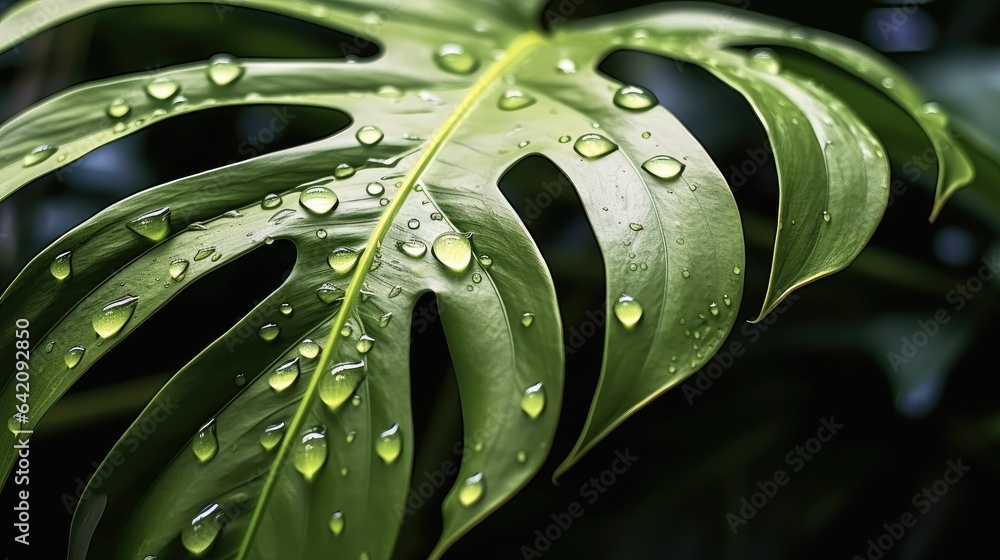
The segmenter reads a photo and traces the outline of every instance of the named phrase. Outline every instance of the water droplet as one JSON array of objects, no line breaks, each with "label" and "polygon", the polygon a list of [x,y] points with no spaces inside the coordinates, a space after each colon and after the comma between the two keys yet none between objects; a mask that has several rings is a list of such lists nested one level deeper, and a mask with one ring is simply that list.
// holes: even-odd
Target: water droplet
[{"label": "water droplet", "polygon": [[95,332],[103,339],[109,338],[117,334],[125,325],[133,315],[139,298],[138,297],[129,295],[109,303],[102,308],[93,318],[92,323]]},{"label": "water droplet", "polygon": [[516,454],[516,458],[517,462],[522,464],[526,462],[527,460],[527,455],[525,451],[520,451]]},{"label": "water droplet", "polygon": [[391,312],[386,312],[380,317],[379,322],[379,326],[382,328],[386,328],[389,324],[393,315]]},{"label": "water droplet", "polygon": [[454,272],[460,273],[467,270],[472,258],[472,252],[471,243],[468,236],[457,233],[451,232],[440,235],[433,243],[433,254],[445,267]]},{"label": "water droplet", "polygon": [[45,352],[47,353],[51,353],[54,348],[56,344],[55,341],[51,341],[46,344],[45,348]]},{"label": "water droplet", "polygon": [[419,220],[414,218],[409,220],[407,226],[408,224],[409,229],[414,230],[418,229],[420,226],[420,222]]},{"label": "water droplet", "polygon": [[346,443],[350,444],[355,440],[356,436],[356,431],[351,431],[346,434]]},{"label": "water droplet", "polygon": [[627,328],[631,329],[638,323],[642,316],[643,310],[641,305],[630,296],[623,294],[615,303],[613,307],[614,312],[619,321]]},{"label": "water droplet", "polygon": [[360,395],[354,395],[352,398],[352,406],[357,407],[359,407],[362,403],[362,399]]},{"label": "water droplet", "polygon": [[645,171],[661,179],[674,179],[681,175],[685,169],[686,165],[672,157],[663,155],[652,158],[646,161],[642,166]]},{"label": "water droplet", "polygon": [[530,145],[530,141],[525,140],[525,141],[520,142],[518,145],[518,147],[522,149]]},{"label": "water droplet", "polygon": [[890,89],[894,88],[895,84],[895,79],[891,77],[884,77],[881,82],[882,87],[886,89]]},{"label": "water droplet", "polygon": [[444,218],[442,214],[438,212],[435,212],[430,215],[431,220],[434,221],[442,221]]},{"label": "water droplet", "polygon": [[172,228],[170,220],[171,212],[170,208],[164,208],[141,215],[129,222],[126,226],[128,229],[154,242],[160,242],[167,238],[172,232]]},{"label": "water droplet", "polygon": [[421,258],[427,253],[427,246],[422,242],[418,240],[409,240],[411,241],[406,241],[399,244],[399,249],[408,256],[415,258]]},{"label": "water droplet", "polygon": [[719,314],[719,309],[716,303],[715,304],[714,302],[709,305],[710,311],[713,316],[718,316]]},{"label": "water droplet", "polygon": [[590,133],[582,136],[577,140],[574,146],[575,151],[582,156],[593,159],[605,156],[618,150],[618,146],[603,136],[595,133]]},{"label": "water droplet", "polygon": [[276,194],[272,193],[266,195],[263,199],[261,205],[263,209],[272,209],[277,207],[281,205],[283,201],[281,197]]},{"label": "water droplet", "polygon": [[388,464],[392,464],[401,454],[403,442],[398,423],[388,429],[382,432],[375,443],[375,450],[377,455]]},{"label": "water droplet", "polygon": [[562,59],[557,62],[557,70],[562,73],[567,74],[573,74],[577,72],[577,67],[574,61],[567,59]]},{"label": "water droplet", "polygon": [[632,223],[628,226],[634,231],[640,231],[644,230],[644,226],[640,224],[636,223]]},{"label": "water droplet", "polygon": [[641,111],[646,110],[658,104],[658,100],[653,93],[646,89],[638,86],[627,85],[620,88],[614,95],[614,104],[622,108],[637,111]]},{"label": "water droplet", "polygon": [[214,543],[218,537],[220,530],[220,523],[212,516],[220,508],[219,504],[213,503],[203,509],[194,517],[189,525],[185,526],[181,533],[181,540],[184,547],[191,553],[197,556],[202,556]]},{"label": "water droplet", "polygon": [[68,350],[64,358],[64,362],[69,369],[75,368],[81,361],[85,353],[85,347],[81,346],[74,346]]},{"label": "water droplet", "polygon": [[493,263],[493,258],[488,255],[480,255],[478,259],[480,264],[484,269],[489,270]]},{"label": "water droplet", "polygon": [[339,199],[335,192],[326,187],[320,186],[315,186],[305,190],[300,197],[300,204],[312,213],[319,215],[323,215],[327,214],[336,208],[339,203]]},{"label": "water droplet", "polygon": [[766,48],[758,48],[750,52],[747,60],[750,67],[763,72],[771,74],[778,74],[781,69],[781,62],[778,56],[773,50]]},{"label": "water droplet", "polygon": [[355,346],[357,351],[362,354],[364,354],[370,351],[375,342],[374,338],[366,334],[365,334],[360,337]]},{"label": "water droplet", "polygon": [[829,212],[828,211],[824,211],[823,214],[823,218],[825,222],[831,222],[831,216]]},{"label": "water droplet", "polygon": [[388,295],[388,298],[394,298],[400,294],[402,290],[402,286],[396,285],[390,291]]},{"label": "water droplet", "polygon": [[320,239],[323,239],[327,238],[328,234],[326,230],[324,229],[318,229],[316,232],[316,237]]},{"label": "water droplet", "polygon": [[481,283],[483,278],[481,274],[477,272],[473,274],[472,278],[473,282],[477,284]]},{"label": "water droplet", "polygon": [[523,109],[536,103],[537,101],[534,97],[517,88],[510,88],[503,93],[499,101],[498,105],[501,110],[508,111],[513,111]]},{"label": "water droplet", "polygon": [[567,143],[572,139],[571,137],[567,135],[562,135],[564,136],[559,137],[558,141],[561,143]]},{"label": "water droplet", "polygon": [[113,131],[116,133],[121,133],[128,129],[126,124],[122,122],[117,122],[113,127]]},{"label": "water droplet", "polygon": [[391,201],[387,198],[381,198],[379,202],[380,204],[380,206],[387,206],[390,202]]},{"label": "water droplet", "polygon": [[350,337],[353,332],[353,328],[351,324],[350,323],[346,323],[342,328],[340,333],[342,337]]},{"label": "water droplet", "polygon": [[72,255],[72,251],[67,251],[58,255],[53,261],[50,266],[50,273],[58,280],[64,280],[70,276],[72,271],[71,259]]},{"label": "water droplet", "polygon": [[330,283],[325,283],[317,289],[317,295],[320,300],[329,305],[343,297],[344,297],[344,290]]},{"label": "water droplet", "polygon": [[294,309],[289,303],[282,303],[279,307],[279,311],[284,315],[288,316],[293,315]]},{"label": "water droplet", "polygon": [[545,408],[546,400],[545,391],[543,383],[539,382],[527,388],[524,392],[521,398],[521,409],[532,419],[537,419],[541,414]]},{"label": "water droplet", "polygon": [[360,144],[368,146],[375,145],[382,141],[384,137],[383,131],[379,127],[368,125],[370,126],[364,126],[359,129],[356,134],[356,138]]},{"label": "water droplet", "polygon": [[341,510],[333,513],[330,519],[329,523],[329,527],[332,533],[336,536],[340,536],[345,528],[345,521],[344,514]]},{"label": "water droplet", "polygon": [[182,259],[177,259],[172,261],[168,269],[169,274],[173,280],[178,281],[182,280],[184,278],[189,267],[189,261]]},{"label": "water droplet", "polygon": [[942,126],[948,124],[948,118],[942,107],[936,102],[929,102],[924,104],[922,108],[924,113],[936,123]]},{"label": "water droplet", "polygon": [[209,78],[216,86],[226,86],[236,81],[242,76],[244,69],[242,66],[232,55],[222,53],[216,55],[211,59],[208,71]]},{"label": "water droplet", "polygon": [[243,387],[246,383],[246,375],[243,373],[239,373],[234,377],[234,382],[237,387]]},{"label": "water droplet", "polygon": [[214,458],[219,448],[216,432],[215,419],[210,420],[200,428],[191,445],[191,448],[195,455],[201,463],[206,463]]},{"label": "water droplet", "polygon": [[521,318],[521,322],[524,327],[530,327],[533,323],[535,317],[534,313],[529,312],[525,312]]},{"label": "water droplet", "polygon": [[434,59],[440,68],[446,71],[457,74],[470,74],[476,71],[479,66],[479,62],[476,56],[471,53],[467,52],[463,46],[452,43],[442,45],[437,49]]},{"label": "water droplet", "polygon": [[739,275],[741,274],[741,270],[739,266],[735,266],[733,270],[733,271],[735,275]]},{"label": "water droplet", "polygon": [[126,116],[131,110],[130,104],[125,100],[121,98],[117,98],[112,101],[107,108],[106,111],[108,115],[113,118],[120,118]]},{"label": "water droplet", "polygon": [[467,507],[474,505],[481,500],[486,490],[486,483],[484,473],[478,472],[467,478],[462,482],[458,492],[458,499],[460,504]]},{"label": "water droplet", "polygon": [[207,258],[215,253],[216,249],[215,247],[208,247],[199,250],[195,255],[194,260],[199,261],[203,260]]},{"label": "water droplet", "polygon": [[341,363],[332,367],[328,374],[320,379],[318,391],[321,399],[330,409],[335,410],[355,394],[365,376],[364,361],[359,362]]},{"label": "water droplet", "polygon": [[337,179],[346,179],[354,176],[356,172],[355,168],[349,164],[345,163],[342,163],[335,168],[334,173],[334,177]]},{"label": "water droplet", "polygon": [[277,324],[269,323],[261,327],[258,331],[258,336],[263,340],[267,342],[272,342],[280,335],[280,328]]},{"label": "water droplet", "polygon": [[284,435],[286,427],[283,422],[279,422],[279,423],[268,426],[261,434],[258,441],[267,452],[275,448],[281,441]]},{"label": "water droplet", "polygon": [[381,183],[377,182],[371,182],[366,186],[366,191],[369,196],[376,197],[380,196],[385,193],[385,188]]},{"label": "water droplet", "polygon": [[327,443],[325,434],[319,428],[314,428],[314,430],[304,435],[293,449],[293,460],[295,468],[302,474],[307,481],[311,481],[318,472],[324,465],[327,459]]},{"label": "water droplet", "polygon": [[647,139],[651,138],[652,135],[651,132],[647,131],[642,133],[642,137],[643,139]]},{"label": "water droplet", "polygon": [[155,99],[163,101],[172,98],[180,91],[180,87],[178,83],[170,79],[161,77],[156,79],[146,86],[146,91],[149,96]]},{"label": "water droplet", "polygon": [[343,275],[351,272],[357,263],[360,256],[358,252],[348,248],[339,248],[332,251],[328,257],[328,263],[331,269],[338,274]]},{"label": "water droplet", "polygon": [[723,298],[725,305],[730,306],[732,302],[731,298],[727,295],[724,295],[724,298]]},{"label": "water droplet", "polygon": [[276,368],[271,374],[268,379],[269,384],[274,390],[279,392],[283,391],[292,385],[298,378],[300,374],[299,359],[295,358]]}]

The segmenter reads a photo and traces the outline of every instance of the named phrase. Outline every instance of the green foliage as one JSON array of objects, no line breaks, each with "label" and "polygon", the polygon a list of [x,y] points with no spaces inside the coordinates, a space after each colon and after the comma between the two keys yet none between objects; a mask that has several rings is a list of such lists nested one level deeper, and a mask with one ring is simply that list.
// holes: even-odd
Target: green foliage
[{"label": "green foliage", "polygon": [[[934,214],[955,190],[973,179],[973,164],[947,133],[945,117],[894,68],[862,48],[822,33],[708,5],[674,4],[541,31],[535,23],[541,1],[482,0],[454,9],[442,0],[237,0],[226,4],[261,9],[350,32],[380,45],[381,58],[360,62],[235,60],[229,57],[74,87],[25,111],[0,127],[0,198],[106,144],[181,113],[218,107],[267,103],[332,108],[350,115],[352,126],[330,138],[164,184],[112,205],[38,254],[2,296],[3,317],[27,317],[52,346],[31,355],[34,377],[29,428],[96,362],[185,288],[273,240],[294,242],[297,265],[282,286],[172,378],[135,422],[162,421],[146,446],[177,450],[148,488],[139,484],[150,466],[127,460],[77,510],[71,547],[89,547],[89,557],[202,554],[220,558],[390,558],[397,535],[414,453],[408,362],[409,318],[420,295],[435,292],[459,383],[466,434],[486,434],[463,457],[457,484],[444,501],[444,529],[434,557],[521,488],[541,468],[554,437],[564,382],[562,332],[553,282],[535,242],[496,186],[502,174],[529,154],[545,156],[570,178],[582,201],[604,257],[609,317],[602,378],[585,428],[561,473],[640,407],[695,372],[711,358],[734,326],[743,288],[744,248],[740,216],[724,177],[697,140],[645,89],[613,82],[596,70],[605,56],[622,48],[697,64],[745,96],[767,129],[778,168],[781,196],[773,266],[761,318],[796,288],[847,267],[867,244],[887,205],[889,166],[883,145],[849,106],[810,80],[808,69],[786,70],[773,52],[740,48],[766,44],[799,50],[832,63],[845,76],[874,90],[925,133],[941,161]],[[102,8],[174,1],[89,0],[53,5],[40,0],[20,3],[0,20],[3,49],[52,26]],[[19,392],[9,377],[0,402],[13,409]],[[6,474],[15,458],[6,432],[0,457]],[[159,421],[165,404],[179,410]]]}]

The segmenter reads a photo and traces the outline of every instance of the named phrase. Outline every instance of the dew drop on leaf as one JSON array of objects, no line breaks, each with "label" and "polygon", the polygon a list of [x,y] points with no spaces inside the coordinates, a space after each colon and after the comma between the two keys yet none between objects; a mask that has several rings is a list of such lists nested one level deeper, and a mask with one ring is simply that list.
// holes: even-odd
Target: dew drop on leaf
[{"label": "dew drop on leaf", "polygon": [[106,110],[109,117],[116,118],[120,118],[126,116],[131,110],[130,104],[125,100],[121,98],[116,98],[108,106]]},{"label": "dew drop on leaf", "polygon": [[389,324],[393,315],[391,312],[385,312],[379,319],[379,326],[382,328],[386,328]]},{"label": "dew drop on leaf", "polygon": [[489,270],[493,263],[493,258],[488,255],[480,255],[478,259],[480,264],[484,269]]},{"label": "dew drop on leaf", "polygon": [[637,86],[628,85],[620,88],[614,95],[614,103],[619,107],[630,110],[637,111],[647,110],[656,105],[658,101],[654,94],[644,88]]},{"label": "dew drop on leaf", "polygon": [[433,242],[433,254],[445,267],[454,272],[460,273],[467,270],[472,258],[472,250],[471,243],[468,236],[453,232],[449,232],[441,235]]},{"label": "dew drop on leaf", "polygon": [[324,465],[327,459],[327,441],[322,429],[314,428],[314,430],[302,436],[293,449],[293,460],[295,468],[300,472],[307,481],[311,481]]},{"label": "dew drop on leaf", "polygon": [[329,372],[320,379],[318,390],[321,400],[332,410],[336,410],[352,397],[365,377],[364,362],[349,362],[338,364],[332,367]]},{"label": "dew drop on leaf", "polygon": [[50,273],[58,280],[64,280],[70,276],[72,272],[72,265],[71,263],[72,251],[67,251],[58,255],[53,261],[50,266]]},{"label": "dew drop on leaf", "polygon": [[284,315],[288,316],[292,315],[294,310],[290,303],[282,303],[279,307],[279,311]]},{"label": "dew drop on leaf", "polygon": [[390,291],[388,295],[389,298],[394,298],[398,296],[401,292],[402,291],[402,287],[398,285],[395,285]]},{"label": "dew drop on leaf", "polygon": [[735,275],[739,275],[741,274],[741,270],[740,267],[736,266],[737,267],[734,267],[733,271]]},{"label": "dew drop on leaf", "polygon": [[317,296],[320,300],[329,305],[333,303],[344,296],[344,290],[330,283],[325,283],[317,289]]},{"label": "dew drop on leaf", "polygon": [[527,455],[525,451],[520,451],[516,454],[516,458],[517,462],[522,464],[526,462],[527,460]]},{"label": "dew drop on leaf", "polygon": [[663,179],[673,179],[681,175],[686,167],[685,164],[670,156],[663,155],[652,158],[643,163],[642,168],[653,176]]},{"label": "dew drop on leaf", "polygon": [[327,238],[328,234],[328,232],[324,229],[318,229],[315,234],[318,239],[323,239]]},{"label": "dew drop on leaf", "polygon": [[724,295],[724,297],[723,299],[726,306],[730,306],[732,304],[732,300],[731,299],[728,295]]},{"label": "dew drop on leaf", "polygon": [[477,57],[468,51],[461,45],[449,43],[439,47],[435,53],[434,59],[439,67],[448,72],[465,75],[475,72],[479,66],[479,61]]},{"label": "dew drop on leaf", "polygon": [[329,523],[329,527],[334,536],[340,536],[345,528],[345,521],[344,514],[341,510],[333,513],[330,519]]},{"label": "dew drop on leaf", "polygon": [[219,445],[216,433],[215,419],[210,420],[200,428],[191,445],[191,449],[197,458],[201,463],[206,463],[213,459],[218,451]]},{"label": "dew drop on leaf", "polygon": [[305,339],[299,344],[298,349],[300,355],[307,359],[315,359],[320,353],[321,349],[318,343],[317,343],[311,339]]},{"label": "dew drop on leaf", "polygon": [[193,555],[200,556],[207,552],[217,539],[220,531],[220,525],[213,516],[220,508],[219,504],[214,503],[201,510],[181,532],[181,540],[184,547]]},{"label": "dew drop on leaf", "polygon": [[81,361],[85,353],[85,347],[81,346],[74,346],[68,350],[64,358],[64,362],[69,369],[75,368]]},{"label": "dew drop on leaf", "polygon": [[543,411],[546,403],[544,384],[540,382],[527,388],[522,395],[521,400],[521,407],[524,413],[528,415],[531,419],[537,419]]},{"label": "dew drop on leaf", "polygon": [[376,453],[385,463],[390,464],[397,460],[402,450],[403,441],[398,422],[380,434],[375,443],[375,449]]},{"label": "dew drop on leaf", "polygon": [[258,336],[266,342],[271,342],[278,338],[280,331],[280,327],[276,324],[270,323],[262,326],[258,331]]},{"label": "dew drop on leaf", "polygon": [[370,351],[373,346],[375,342],[374,338],[366,334],[365,334],[360,337],[355,346],[356,349],[359,353],[364,354]]},{"label": "dew drop on leaf", "polygon": [[347,248],[337,248],[330,253],[327,260],[329,266],[338,274],[343,275],[349,273],[355,266],[359,258],[359,254],[354,250]]},{"label": "dew drop on leaf", "polygon": [[613,309],[616,316],[623,326],[629,329],[633,328],[641,319],[643,312],[642,306],[635,299],[628,295],[622,294],[614,304]]},{"label": "dew drop on leaf", "polygon": [[334,173],[334,177],[337,179],[346,179],[354,176],[356,172],[355,168],[349,164],[345,163],[342,163],[335,168]]},{"label": "dew drop on leaf", "polygon": [[243,373],[239,373],[234,377],[234,382],[237,387],[243,387],[246,383],[246,375]]},{"label": "dew drop on leaf", "polygon": [[778,74],[781,70],[781,62],[778,56],[773,50],[766,48],[759,48],[751,51],[748,56],[748,65],[752,68],[770,74]]},{"label": "dew drop on leaf", "polygon": [[231,55],[223,53],[214,56],[210,61],[208,69],[208,76],[213,83],[218,86],[226,86],[231,84],[240,78],[244,71],[244,67]]},{"label": "dew drop on leaf", "polygon": [[376,197],[380,196],[385,193],[385,188],[381,183],[377,182],[371,182],[366,186],[366,191],[369,196]]},{"label": "dew drop on leaf", "polygon": [[577,153],[584,157],[592,159],[603,157],[618,150],[618,146],[600,134],[592,133],[581,136],[574,145],[574,148]]},{"label": "dew drop on leaf", "polygon": [[278,207],[283,203],[282,199],[279,195],[272,193],[265,195],[260,206],[264,209],[272,209]]},{"label": "dew drop on leaf", "polygon": [[351,402],[353,406],[358,407],[362,404],[362,399],[360,395],[354,395]]},{"label": "dew drop on leaf", "polygon": [[420,222],[419,220],[414,218],[409,220],[407,225],[409,229],[414,230],[418,229],[420,226]]},{"label": "dew drop on leaf", "polygon": [[823,217],[824,221],[828,223],[831,222],[831,218],[832,219],[830,214],[828,211],[824,211],[823,213]]},{"label": "dew drop on leaf", "polygon": [[517,88],[508,88],[502,95],[498,103],[500,109],[506,111],[513,111],[523,109],[536,103],[537,101],[534,97]]},{"label": "dew drop on leaf", "polygon": [[328,188],[323,186],[315,186],[305,190],[300,197],[300,204],[309,211],[317,215],[323,215],[327,214],[336,208],[339,203],[339,199],[335,192]]},{"label": "dew drop on leaf", "polygon": [[281,441],[284,435],[286,427],[283,421],[269,426],[260,434],[259,441],[262,447],[267,451],[274,449]]},{"label": "dew drop on leaf", "polygon": [[482,282],[482,276],[481,274],[477,272],[472,275],[472,279],[474,283],[478,284]]},{"label": "dew drop on leaf", "polygon": [[340,333],[342,337],[347,337],[351,336],[353,332],[353,328],[351,324],[350,323],[346,323],[342,328],[340,332]]},{"label": "dew drop on leaf", "polygon": [[170,264],[168,268],[168,272],[172,279],[176,281],[180,281],[184,278],[189,267],[189,261],[182,259],[175,259]]},{"label": "dew drop on leaf", "polygon": [[466,507],[472,506],[481,500],[486,491],[486,481],[483,472],[478,472],[462,481],[458,493],[458,499],[460,504]]},{"label": "dew drop on leaf", "polygon": [[50,354],[53,350],[55,346],[55,341],[51,341],[46,344],[45,348],[45,352]]},{"label": "dew drop on leaf", "polygon": [[530,327],[533,323],[536,314],[529,312],[525,312],[521,318],[521,322],[524,327]]},{"label": "dew drop on leaf", "polygon": [[640,231],[644,230],[644,226],[640,224],[636,223],[632,223],[628,226],[634,231]]},{"label": "dew drop on leaf", "polygon": [[642,137],[643,139],[647,139],[651,138],[652,135],[651,132],[647,131],[642,133]]},{"label": "dew drop on leaf", "polygon": [[171,210],[165,207],[161,209],[146,213],[130,221],[126,226],[129,230],[154,242],[160,242],[167,238],[172,232],[172,228],[170,220]]},{"label": "dew drop on leaf", "polygon": [[139,298],[135,296],[130,295],[109,303],[102,308],[94,317],[92,323],[95,332],[103,339],[109,338],[117,334],[125,325],[132,316],[135,310]]},{"label": "dew drop on leaf", "polygon": [[567,135],[563,135],[557,140],[561,143],[567,143],[572,139],[571,137]]},{"label": "dew drop on leaf", "polygon": [[300,374],[299,359],[295,358],[277,367],[270,375],[268,379],[269,384],[274,390],[279,392],[283,391],[292,385],[298,378]]},{"label": "dew drop on leaf", "polygon": [[384,134],[382,130],[375,126],[367,125],[369,126],[364,126],[359,129],[356,134],[356,138],[360,144],[368,146],[376,145],[383,140]]},{"label": "dew drop on leaf", "polygon": [[180,91],[180,87],[178,83],[168,78],[161,77],[156,79],[146,86],[146,91],[149,96],[157,100],[167,100],[173,97]]},{"label": "dew drop on leaf", "polygon": [[557,62],[557,70],[562,73],[567,74],[573,74],[577,72],[577,67],[574,61],[570,59],[562,59]]},{"label": "dew drop on leaf", "polygon": [[710,311],[713,316],[718,316],[720,311],[716,303],[712,302],[709,306]]}]

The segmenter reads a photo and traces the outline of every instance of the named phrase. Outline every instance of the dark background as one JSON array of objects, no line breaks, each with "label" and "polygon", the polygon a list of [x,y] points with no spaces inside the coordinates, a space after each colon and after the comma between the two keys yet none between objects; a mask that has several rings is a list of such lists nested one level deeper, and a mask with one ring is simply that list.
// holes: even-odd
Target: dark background
[{"label": "dark background", "polygon": [[[927,223],[933,197],[927,185],[905,183],[871,245],[847,271],[801,290],[794,304],[756,328],[739,323],[730,338],[747,346],[747,353],[699,395],[674,389],[626,422],[554,486],[548,476],[570,449],[581,428],[597,381],[603,341],[599,334],[567,357],[565,406],[550,461],[532,484],[455,546],[448,558],[518,558],[576,501],[585,512],[541,554],[545,558],[716,559],[853,558],[909,511],[918,521],[883,557],[914,560],[992,554],[1000,494],[1000,410],[995,390],[998,287],[994,280],[961,311],[946,300],[948,292],[974,275],[981,258],[999,253],[1000,216],[982,212],[966,194],[959,194],[933,226]],[[33,558],[64,557],[70,517],[60,496],[73,493],[166,378],[263,299],[291,266],[293,252],[277,243],[199,282],[118,346],[52,410],[33,446]],[[90,80],[206,59],[220,51],[243,57],[340,57],[341,36],[313,25],[237,8],[220,20],[213,5],[111,10],[66,24],[29,42],[18,52],[0,55],[0,111],[4,120],[47,95]],[[173,119],[97,150],[60,175],[46,176],[0,205],[0,283],[5,287],[31,256],[106,205],[147,187],[248,157],[240,143],[269,120],[269,107],[212,110]],[[882,51],[911,72],[934,100],[1000,142],[1000,48],[994,31],[1000,24],[1000,4],[989,0],[890,3],[865,0],[818,2],[752,0],[750,9],[844,35]],[[602,67],[610,76],[649,87],[705,144],[728,178],[767,140],[744,101],[696,69],[633,53],[618,53]],[[604,299],[601,258],[576,199],[568,193],[531,225],[556,278],[567,336],[582,328]],[[461,439],[459,409],[442,333],[435,327],[415,336],[413,369],[436,382],[414,386],[417,439],[432,439],[440,450]],[[775,168],[769,163],[734,191],[743,213],[748,251],[743,318],[755,316],[766,287],[777,202]],[[397,558],[426,557],[440,529],[439,494],[404,525]],[[342,114],[300,109],[300,117],[264,151],[272,152],[334,133],[349,122]],[[911,364],[894,373],[886,357],[941,308],[953,318]],[[541,159],[529,161],[510,172],[501,187],[520,210],[554,171]],[[726,518],[781,468],[791,480],[734,535]],[[832,417],[845,427],[796,473],[785,458]],[[951,460],[972,468],[923,514],[911,497],[941,479]],[[604,472],[625,450],[639,459],[591,504],[580,486]],[[216,310],[188,337],[170,335],[189,307],[210,302]],[[648,3],[635,0],[587,0],[573,19]],[[414,481],[452,457],[418,452]],[[877,26],[904,8],[908,18],[888,34]],[[150,341],[170,340],[171,348],[149,363]]]}]

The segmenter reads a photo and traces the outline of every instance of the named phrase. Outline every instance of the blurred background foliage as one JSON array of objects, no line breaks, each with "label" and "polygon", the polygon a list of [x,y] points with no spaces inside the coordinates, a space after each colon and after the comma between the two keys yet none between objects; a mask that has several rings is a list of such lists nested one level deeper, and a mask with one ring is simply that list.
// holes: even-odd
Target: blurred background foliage
[{"label": "blurred background foliage", "polygon": [[[898,140],[891,205],[871,245],[847,271],[803,289],[794,303],[756,326],[739,324],[730,337],[746,349],[720,376],[671,391],[623,425],[555,486],[548,478],[580,431],[596,384],[603,349],[602,306],[604,287],[601,256],[574,194],[567,188],[530,225],[556,278],[567,339],[567,392],[558,437],[545,471],[512,501],[456,545],[449,558],[523,558],[545,532],[560,535],[541,555],[552,558],[713,559],[864,558],[870,544],[909,511],[918,521],[883,557],[913,560],[960,557],[990,550],[1000,492],[1000,405],[993,381],[1000,281],[988,279],[970,299],[953,290],[975,278],[984,258],[1000,258],[1000,173],[957,195],[935,224],[929,225],[935,162],[921,159],[923,138],[884,119],[864,90],[853,100],[886,140]],[[292,248],[275,243],[188,289],[105,358],[52,410],[33,440],[33,558],[64,556],[72,501],[83,481],[164,381],[280,284],[295,258]],[[75,84],[125,73],[146,72],[227,52],[246,58],[345,58],[354,62],[378,55],[378,47],[344,53],[352,38],[287,18],[232,7],[224,3],[110,10],[66,24],[0,56],[0,111],[5,120],[34,102]],[[271,123],[275,106],[219,109],[181,116],[99,149],[60,172],[47,176],[0,205],[0,277],[5,287],[34,254],[108,204],[156,184],[319,138],[344,128],[350,120],[336,112],[295,108],[280,130]],[[754,0],[729,3],[862,41],[900,64],[979,141],[1000,144],[1000,4],[991,0],[798,2]],[[618,52],[601,68],[613,77],[650,88],[705,144],[729,180],[741,208],[747,240],[747,291],[741,315],[752,319],[765,292],[775,228],[778,182],[763,130],[743,100],[694,67],[636,53]],[[434,443],[415,457],[414,486],[452,459],[462,437],[457,394],[439,324],[413,332],[413,372],[428,382],[413,385],[417,438]],[[543,158],[530,158],[509,172],[501,187],[523,216],[534,216],[540,193],[560,176]],[[446,490],[437,490],[405,522],[397,558],[420,558],[430,552],[440,528],[439,507]],[[734,535],[727,518],[780,468],[789,473],[790,482]],[[972,469],[924,514],[911,500],[959,458]],[[549,12],[576,19],[646,4],[640,0],[553,1]],[[785,458],[833,416],[844,428],[797,472]],[[617,450],[640,458],[591,504],[594,495],[580,488],[612,466]],[[888,353],[902,353],[905,339],[927,343],[906,363],[894,368]],[[549,528],[575,501],[585,512],[567,530]],[[161,463],[177,450],[144,449],[131,459]],[[933,336],[915,336],[941,309],[949,319]],[[789,66],[809,69],[813,62],[784,52]],[[819,71],[816,80],[831,87],[836,75]],[[417,309],[431,309],[429,297]]]}]

